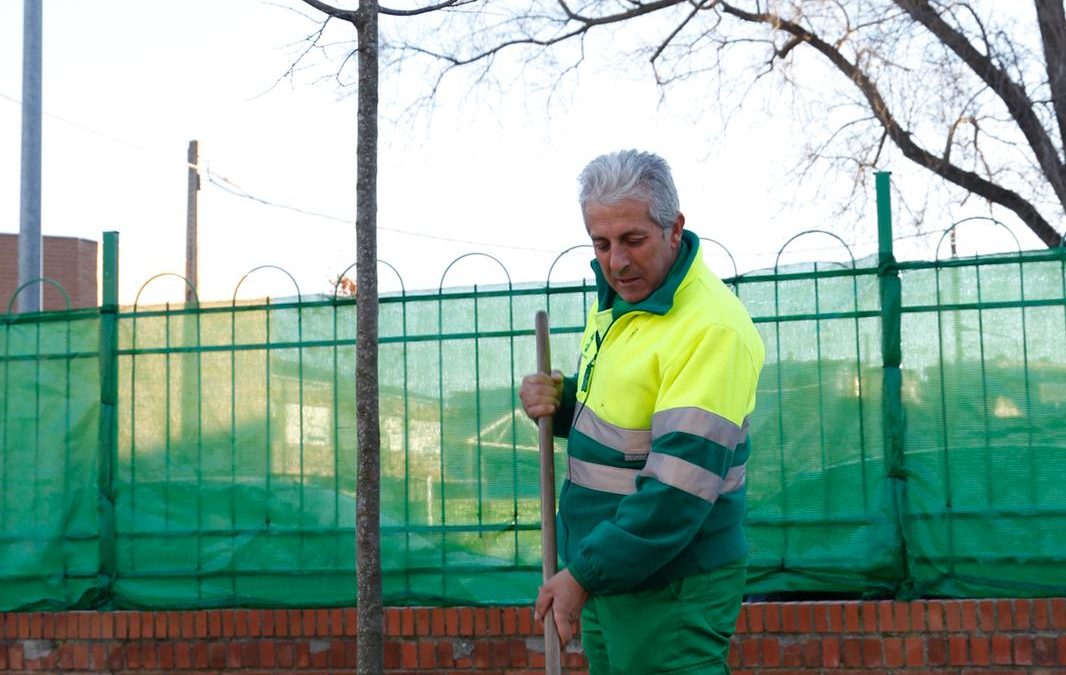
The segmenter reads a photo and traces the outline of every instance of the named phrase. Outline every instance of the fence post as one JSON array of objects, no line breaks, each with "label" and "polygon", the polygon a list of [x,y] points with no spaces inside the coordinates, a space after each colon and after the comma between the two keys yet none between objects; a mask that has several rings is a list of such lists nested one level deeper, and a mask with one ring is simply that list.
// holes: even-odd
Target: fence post
[{"label": "fence post", "polygon": [[899,546],[902,595],[910,585],[906,544],[902,527],[903,509],[906,503],[906,474],[904,463],[905,414],[902,403],[901,346],[901,282],[893,250],[890,183],[891,172],[881,171],[875,177],[879,242],[878,268],[882,338],[882,426],[887,478]]},{"label": "fence post", "polygon": [[114,477],[117,454],[118,342],[117,318],[118,310],[118,232],[105,232],[102,273],[102,302],[100,310],[99,357],[100,387],[100,415],[99,419],[97,504],[99,524],[99,564],[97,584],[97,605],[111,606],[112,588],[115,580],[116,562],[115,489]]}]

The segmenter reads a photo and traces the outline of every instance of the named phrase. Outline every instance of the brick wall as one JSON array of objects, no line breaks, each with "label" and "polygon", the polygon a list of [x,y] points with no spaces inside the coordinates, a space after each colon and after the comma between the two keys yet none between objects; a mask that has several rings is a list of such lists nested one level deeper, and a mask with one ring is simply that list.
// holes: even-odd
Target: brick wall
[{"label": "brick wall", "polygon": [[[894,602],[758,603],[744,606],[730,659],[735,673],[974,673],[1066,673],[1066,598],[1030,600],[985,600]],[[221,673],[355,673],[355,609],[279,610],[237,609],[175,612],[35,612],[0,614],[0,672]],[[533,622],[530,608],[391,608],[386,611],[386,668],[389,673],[441,672],[522,675],[543,672],[543,637]],[[576,644],[564,652],[564,672],[583,673],[586,663]]]},{"label": "brick wall", "polygon": [[[97,307],[98,303],[97,290],[97,268],[98,242],[78,238],[45,236],[42,243],[43,269],[44,276],[58,282],[70,296],[71,308]],[[0,233],[0,313],[4,313],[12,294],[18,286],[18,235]],[[48,311],[66,309],[66,304],[60,292],[50,284],[44,284],[43,289],[43,308]],[[22,292],[29,293],[32,287]]]}]

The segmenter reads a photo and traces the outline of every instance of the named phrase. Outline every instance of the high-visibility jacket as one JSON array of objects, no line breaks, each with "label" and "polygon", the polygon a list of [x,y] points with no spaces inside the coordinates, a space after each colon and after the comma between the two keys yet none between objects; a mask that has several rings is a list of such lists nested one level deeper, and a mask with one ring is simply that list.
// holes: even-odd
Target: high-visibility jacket
[{"label": "high-visibility jacket", "polygon": [[568,437],[568,471],[560,493],[557,534],[561,558],[578,582],[593,595],[653,588],[736,560],[748,551],[742,523],[745,510],[745,467],[751,450],[747,423],[755,405],[757,382],[765,354],[762,341],[741,301],[703,264],[696,235],[684,231],[678,257],[661,286],[647,298],[633,305],[626,302],[607,285],[597,262],[593,262],[599,297],[590,312],[581,343],[581,356],[576,376],[564,378],[562,401],[553,421],[556,434]]}]

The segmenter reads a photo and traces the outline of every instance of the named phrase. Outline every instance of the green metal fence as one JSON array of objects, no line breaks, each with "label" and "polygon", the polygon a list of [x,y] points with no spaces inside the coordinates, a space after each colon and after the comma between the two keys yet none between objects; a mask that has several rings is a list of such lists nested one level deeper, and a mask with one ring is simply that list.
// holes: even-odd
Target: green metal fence
[{"label": "green metal fence", "polygon": [[[0,608],[278,606],[341,605],[355,602],[355,305],[349,297],[302,297],[294,281],[291,300],[246,302],[237,287],[230,302],[183,306],[117,306],[117,234],[105,236],[104,303],[100,309],[3,317],[0,334]],[[752,428],[754,447],[749,472],[750,592],[801,591],[913,596],[1060,595],[1066,592],[1066,428],[1066,252],[1060,250],[897,264],[892,255],[887,174],[879,175],[881,249],[877,260],[784,267],[728,279],[751,312],[768,347]],[[498,282],[488,287],[445,290],[450,265],[437,293],[398,293],[381,298],[382,556],[387,603],[526,603],[534,596],[540,573],[536,427],[521,414],[515,386],[535,364],[532,318],[537,309],[549,309],[557,366],[570,366],[593,291],[579,282],[513,286],[502,265]],[[557,476],[564,474],[562,443]]]}]

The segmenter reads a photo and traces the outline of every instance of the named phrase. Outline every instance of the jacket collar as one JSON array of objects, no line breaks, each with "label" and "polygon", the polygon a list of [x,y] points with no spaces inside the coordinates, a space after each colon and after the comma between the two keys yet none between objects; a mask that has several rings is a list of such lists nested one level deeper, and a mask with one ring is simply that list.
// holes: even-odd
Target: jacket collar
[{"label": "jacket collar", "polygon": [[699,239],[692,231],[683,230],[677,258],[661,285],[646,298],[634,304],[630,304],[620,297],[606,281],[599,262],[595,259],[590,263],[595,274],[599,311],[612,309],[612,318],[616,319],[623,314],[630,311],[643,311],[664,316],[672,307],[675,293],[691,267],[699,248]]}]

